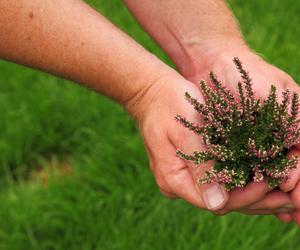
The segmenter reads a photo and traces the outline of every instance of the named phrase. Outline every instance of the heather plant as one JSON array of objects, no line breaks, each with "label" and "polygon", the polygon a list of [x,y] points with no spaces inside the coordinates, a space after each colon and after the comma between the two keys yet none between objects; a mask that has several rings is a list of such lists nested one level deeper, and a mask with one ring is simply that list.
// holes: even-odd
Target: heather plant
[{"label": "heather plant", "polygon": [[286,181],[291,170],[296,167],[298,157],[287,158],[287,153],[290,148],[300,142],[300,126],[298,117],[299,109],[299,95],[286,90],[282,93],[282,102],[278,103],[276,87],[272,85],[267,99],[263,101],[255,98],[251,79],[248,72],[244,69],[241,62],[238,58],[234,58],[234,63],[241,75],[242,81],[237,84],[238,97],[236,97],[219,81],[214,73],[210,72],[211,88],[204,81],[200,81],[200,89],[204,97],[205,104],[201,103],[189,94],[185,93],[186,99],[202,117],[204,125],[191,123],[184,117],[177,115],[176,119],[184,126],[200,136],[206,150],[194,152],[190,155],[178,150],[177,155],[185,160],[192,161],[199,167],[206,161],[213,160],[214,164],[210,171],[206,171],[206,176],[198,180],[200,184],[215,182],[222,184],[228,190],[238,187],[243,187],[251,181],[258,182],[267,179],[270,187],[273,188]]}]

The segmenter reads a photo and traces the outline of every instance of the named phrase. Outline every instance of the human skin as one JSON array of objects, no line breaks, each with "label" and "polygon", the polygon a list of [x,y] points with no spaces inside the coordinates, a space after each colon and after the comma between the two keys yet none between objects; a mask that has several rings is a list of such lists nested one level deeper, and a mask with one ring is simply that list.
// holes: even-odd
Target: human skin
[{"label": "human skin", "polygon": [[[207,164],[197,168],[176,157],[175,152],[178,147],[188,152],[203,147],[196,136],[178,125],[175,121],[174,116],[179,113],[194,121],[200,119],[183,97],[186,90],[203,101],[203,99],[195,85],[185,79],[174,70],[163,63],[114,26],[98,13],[80,0],[63,1],[59,0],[12,0],[0,2],[0,57],[4,59],[45,71],[65,78],[84,85],[117,101],[135,118],[139,126],[148,153],[150,165],[161,191],[169,197],[179,197],[200,208],[213,210],[220,215],[231,211],[244,209],[247,213],[273,213],[277,211],[289,211],[291,202],[289,196],[285,193],[278,191],[272,194],[272,200],[265,195],[270,192],[265,182],[255,184],[251,183],[245,189],[237,189],[229,194],[215,184],[198,186],[196,182],[202,175],[204,170],[210,167],[212,163]],[[259,207],[255,206],[258,201]]]},{"label": "human skin", "polygon": [[[237,82],[241,80],[239,73],[235,68],[232,62],[233,58],[238,56],[244,65],[253,80],[253,86],[257,97],[264,99],[268,94],[271,84],[275,84],[279,92],[287,88],[291,90],[299,93],[299,88],[290,76],[281,70],[267,63],[250,49],[245,42],[234,17],[226,5],[226,1],[222,0],[178,0],[174,1],[168,0],[161,1],[157,5],[157,1],[147,0],[140,1],[136,0],[124,0],[125,3],[144,29],[149,33],[173,61],[182,75],[187,79],[195,83],[202,79],[208,81],[208,75],[210,71],[214,71],[218,76],[232,91],[237,92],[236,89]],[[265,194],[261,201],[251,206],[252,211],[241,207],[241,211],[247,213],[253,213],[253,209],[259,209],[255,212],[265,212],[273,210],[278,218],[283,221],[288,222],[293,219],[300,225],[300,213],[297,209],[289,213],[285,213],[274,211],[277,200],[279,201],[278,191],[274,191]],[[300,182],[298,182],[300,175],[300,169],[298,168],[291,172],[288,182],[280,185],[281,190],[285,192],[291,192],[290,198],[292,198],[294,208],[300,208]],[[294,149],[288,154],[292,155],[299,154],[298,149]],[[230,201],[224,209],[230,208]],[[234,190],[230,193],[240,192],[240,190]],[[276,209],[280,209],[278,205]]]}]

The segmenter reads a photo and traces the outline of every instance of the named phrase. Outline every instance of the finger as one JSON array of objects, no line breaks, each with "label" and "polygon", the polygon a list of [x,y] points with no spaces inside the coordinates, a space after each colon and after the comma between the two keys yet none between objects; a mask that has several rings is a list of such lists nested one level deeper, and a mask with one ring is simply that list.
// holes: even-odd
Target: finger
[{"label": "finger", "polygon": [[[289,194],[284,193],[280,191],[273,191],[269,193],[264,197],[264,198],[257,202],[251,205],[246,206],[239,209],[227,208],[224,209],[220,211],[223,215],[224,214],[231,210],[236,210],[243,211],[248,214],[270,214],[286,212],[290,212],[293,210],[292,207],[291,201],[288,195]],[[259,211],[263,211],[264,212],[259,212]],[[230,200],[229,203],[227,204],[230,204]]]},{"label": "finger", "polygon": [[177,173],[170,174],[168,178],[170,182],[170,186],[172,190],[176,195],[194,205],[200,208],[207,208],[197,189],[193,179],[190,172],[188,168],[184,168],[177,171]]},{"label": "finger", "polygon": [[[294,189],[297,183],[300,178],[300,164],[298,161],[297,167],[294,169],[292,169],[288,176],[288,177],[287,181],[280,184],[279,186],[282,191],[287,192],[288,192]],[[300,158],[300,150],[299,150],[294,149],[290,151],[287,156],[290,158],[291,158],[294,156],[299,156]]]},{"label": "finger", "polygon": [[168,185],[166,180],[160,169],[162,165],[161,163],[157,164],[153,163],[155,162],[153,154],[150,149],[149,150],[146,146],[146,150],[149,158],[149,162],[150,168],[154,174],[156,183],[159,188],[160,192],[166,197],[172,199],[178,198],[171,190]]},{"label": "finger", "polygon": [[277,213],[279,214],[275,214],[275,218],[276,217],[281,221],[285,223],[289,223],[293,221],[293,218],[291,214],[289,213]]},{"label": "finger", "polygon": [[[300,96],[300,86],[295,82],[293,78],[292,79],[289,75],[285,74],[285,88],[289,89],[291,92],[298,93]],[[296,148],[300,150],[300,144],[296,144],[298,145],[295,145],[295,149]],[[298,119],[300,118],[300,114],[298,114]]]},{"label": "finger", "polygon": [[290,194],[292,202],[295,208],[298,209],[300,208],[300,181],[298,181],[298,182],[294,188],[291,192],[291,194]]},{"label": "finger", "polygon": [[[171,196],[176,196],[183,199],[197,207],[201,208],[205,208],[205,206],[198,192],[197,192],[195,183],[194,183],[190,172],[185,162],[176,156],[176,149],[169,140],[165,131],[151,131],[151,133],[144,132],[144,142],[148,152],[151,158],[151,167],[153,170],[158,185],[161,190],[168,195],[171,193]],[[147,136],[150,134],[152,136]]]},{"label": "finger", "polygon": [[[203,164],[197,165],[190,161],[185,161],[187,165],[195,187],[198,193],[201,197],[205,205],[208,210],[215,211],[223,208],[228,200],[228,194],[223,187],[217,183],[203,184],[199,185],[199,180],[204,179],[206,175],[206,171],[210,171],[213,163],[212,161]],[[204,151],[205,149],[201,141],[202,139],[197,136],[192,132],[184,128],[178,129],[177,126],[178,134],[171,136],[173,145],[178,148],[182,151],[187,154],[193,154],[194,151]]]},{"label": "finger", "polygon": [[207,208],[212,211],[216,211],[222,209],[227,203],[229,199],[229,195],[228,193],[223,186],[215,182],[214,182],[207,184],[200,184],[199,181],[205,178],[206,172],[206,171],[210,171],[212,167],[213,162],[209,162],[204,164],[200,164],[199,166],[195,166],[194,164],[188,164],[189,168],[190,171],[192,175],[198,191],[202,196],[202,198]]},{"label": "finger", "polygon": [[[195,185],[190,172],[184,161],[178,158],[174,158],[172,165],[163,165],[162,162],[155,165],[156,173],[161,171],[161,175],[165,177],[164,178],[166,182],[168,192],[164,189],[163,193],[165,193],[169,196],[183,199],[195,206],[199,208],[205,208],[205,205],[198,192]],[[173,147],[173,153],[175,156],[175,150]]]},{"label": "finger", "polygon": [[242,210],[238,210],[238,212],[249,215],[273,215],[274,213],[274,211],[265,209],[264,211],[262,208],[262,210],[244,209],[240,209]]},{"label": "finger", "polygon": [[255,209],[260,209],[277,210],[282,208],[287,209],[285,212],[290,212],[292,211],[294,207],[293,208],[292,202],[288,194],[278,190],[275,190],[267,194],[267,196],[262,200],[248,207],[250,209],[257,210]]},{"label": "finger", "polygon": [[[168,198],[173,199],[180,198],[172,192],[164,175],[162,169],[165,169],[165,171],[169,171],[174,166],[178,166],[177,162],[181,163],[180,159],[175,156],[175,150],[162,130],[151,130],[151,131],[144,129],[142,132],[142,136],[144,141],[145,147],[149,160],[150,169],[151,169],[155,177],[155,180],[160,190],[161,194]],[[161,150],[162,147],[165,150]]]},{"label": "finger", "polygon": [[221,212],[226,213],[232,210],[239,210],[243,208],[245,208],[257,202],[262,201],[267,194],[270,190],[267,180],[264,180],[258,183],[252,182],[248,184],[243,188],[236,188],[230,191],[229,195],[230,195],[227,205],[221,210]]}]

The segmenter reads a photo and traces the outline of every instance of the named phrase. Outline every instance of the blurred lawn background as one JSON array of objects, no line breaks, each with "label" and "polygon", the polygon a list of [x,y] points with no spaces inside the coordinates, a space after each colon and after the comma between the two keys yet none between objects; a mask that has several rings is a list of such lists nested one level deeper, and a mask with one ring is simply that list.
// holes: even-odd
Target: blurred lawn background
[{"label": "blurred lawn background", "polygon": [[[148,167],[143,145],[133,122],[120,106],[101,96],[76,85],[48,75],[6,62],[0,60],[0,249],[17,250],[22,249],[82,249],[104,249],[175,250],[179,249],[222,250],[251,250],[300,249],[300,233],[295,224],[284,225],[272,217],[254,216],[250,217],[237,214],[233,214],[223,217],[217,217],[194,208],[182,201],[170,201],[160,195]],[[300,56],[299,46],[300,30],[300,2],[289,0],[253,0],[249,1],[233,0],[230,3],[241,24],[242,29],[249,44],[267,60],[288,72],[299,82],[300,78],[298,63]],[[170,63],[166,56],[138,26],[120,1],[88,0],[88,2],[148,49],[166,62]]]}]

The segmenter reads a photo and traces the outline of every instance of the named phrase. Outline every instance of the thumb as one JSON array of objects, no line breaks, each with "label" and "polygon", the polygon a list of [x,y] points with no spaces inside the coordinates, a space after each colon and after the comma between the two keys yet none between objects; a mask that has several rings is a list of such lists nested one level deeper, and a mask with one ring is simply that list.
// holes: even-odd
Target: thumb
[{"label": "thumb", "polygon": [[216,211],[221,209],[224,208],[227,203],[229,199],[229,195],[227,191],[224,189],[223,185],[221,185],[214,181],[212,183],[206,184],[202,184],[201,181],[202,180],[206,178],[206,172],[211,170],[212,167],[214,163],[212,161],[202,164],[196,165],[192,163],[188,163],[188,165],[194,180],[197,186],[198,193],[199,192],[202,196],[203,202],[204,202],[208,210]]},{"label": "thumb", "polygon": [[[187,165],[195,184],[197,191],[201,197],[208,210],[214,211],[222,209],[226,204],[229,198],[229,194],[224,188],[224,187],[216,182],[204,184],[199,183],[206,178],[206,172],[210,172],[212,168],[214,163],[213,161],[209,161],[202,164],[195,164],[192,159],[194,151],[205,151],[205,147],[202,143],[202,138],[196,135],[192,132],[183,128],[180,138],[185,138],[185,140],[180,139],[176,145],[180,150],[178,154],[182,159],[186,158],[190,158],[190,160],[187,160]],[[191,156],[189,157],[183,157],[185,156]]]}]

